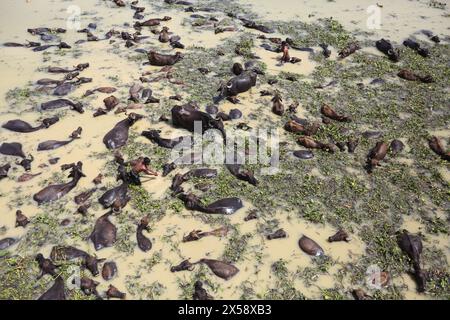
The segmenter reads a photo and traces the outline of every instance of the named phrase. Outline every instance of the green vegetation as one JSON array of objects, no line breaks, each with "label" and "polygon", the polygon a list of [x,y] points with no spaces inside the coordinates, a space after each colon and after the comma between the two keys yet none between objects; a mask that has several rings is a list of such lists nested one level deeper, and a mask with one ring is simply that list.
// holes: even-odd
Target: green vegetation
[{"label": "green vegetation", "polygon": [[[130,186],[129,191],[132,200],[122,213],[112,219],[119,229],[114,249],[122,255],[132,255],[136,248],[136,226],[142,217],[149,216],[152,231],[161,219],[175,215],[188,218],[213,228],[222,225],[230,228],[229,234],[221,240],[223,248],[218,258],[258,273],[270,269],[270,277],[261,289],[246,278],[236,289],[235,294],[243,299],[307,299],[299,287],[315,288],[321,276],[332,276],[335,284],[326,288],[319,288],[317,298],[338,300],[351,299],[350,290],[362,286],[376,299],[402,299],[410,288],[392,283],[384,290],[371,290],[364,285],[368,266],[377,265],[394,280],[411,272],[411,262],[397,245],[396,232],[404,227],[405,217],[411,218],[422,226],[424,250],[421,262],[428,275],[427,294],[438,299],[450,299],[449,268],[445,255],[435,238],[449,235],[449,184],[439,169],[448,169],[448,164],[439,158],[429,149],[426,140],[434,131],[446,129],[449,117],[448,102],[450,45],[443,43],[435,46],[419,41],[430,50],[430,58],[424,59],[408,48],[400,47],[401,62],[395,64],[384,57],[360,50],[343,61],[324,58],[317,50],[309,56],[317,65],[309,77],[288,72],[271,75],[263,61],[256,64],[267,74],[258,76],[258,85],[252,94],[257,96],[260,88],[279,91],[286,106],[295,101],[299,102],[307,120],[320,121],[320,108],[325,103],[353,119],[350,123],[333,122],[320,128],[313,138],[325,142],[347,142],[350,137],[360,139],[354,154],[338,151],[332,155],[315,149],[313,159],[305,161],[294,158],[291,153],[301,147],[296,144],[297,135],[283,132],[280,148],[280,171],[273,175],[260,175],[261,165],[246,166],[253,170],[259,182],[257,187],[237,179],[224,167],[214,179],[193,179],[182,186],[198,194],[206,204],[225,197],[239,197],[252,205],[259,215],[251,232],[241,231],[240,225],[232,225],[229,217],[186,212],[182,202],[168,192],[158,199],[143,186]],[[52,284],[49,276],[36,280],[38,269],[33,256],[44,246],[86,242],[100,207],[92,207],[92,214],[85,217],[74,215],[71,195],[52,204],[41,206],[24,233],[13,257],[7,249],[0,252],[0,299],[35,299]],[[255,33],[240,32],[212,49],[190,45],[184,52],[184,57],[173,69],[172,77],[184,83],[182,87],[164,82],[167,88],[183,95],[183,102],[196,101],[202,109],[217,95],[217,89],[233,76],[230,67],[234,61],[248,61],[261,41]],[[343,228],[364,243],[364,254],[353,256],[351,262],[343,263],[330,257],[312,258],[308,267],[289,270],[288,258],[262,264],[265,247],[264,236],[293,221],[310,223],[315,226],[331,225],[334,229]],[[356,39],[357,34],[346,31],[336,20],[329,18],[310,23],[298,21],[271,21],[266,24],[292,40],[296,46],[311,47],[324,43],[330,45],[332,50],[339,50]],[[162,264],[168,269],[173,262],[164,257],[161,249],[146,256],[126,279],[126,289],[134,298],[154,299],[163,298],[168,289],[161,281],[147,281],[146,276]],[[220,298],[226,287],[205,265],[196,265],[194,271],[175,274],[180,299],[192,299],[194,281],[201,280],[208,292],[216,298]],[[151,160],[151,166],[160,172],[162,167],[169,160],[170,151],[147,141],[132,127],[127,145],[120,150],[126,160],[147,155]],[[395,156],[390,155],[369,175],[364,169],[367,154],[379,139],[388,142],[395,138],[403,140],[408,148]],[[258,97],[259,110],[251,110],[251,119],[270,128],[282,128],[290,115],[270,118],[262,112],[271,107],[267,100]],[[29,86],[8,91],[6,99],[13,106],[36,105],[40,92]],[[116,185],[117,166],[110,151],[89,155],[97,161],[103,161],[102,174],[110,179],[105,186]],[[184,259],[179,229],[169,228],[158,241]],[[198,5],[214,7],[226,13],[256,15],[233,1],[201,1]],[[179,103],[162,96],[159,106],[146,106],[142,111],[154,124],[161,114],[168,115],[171,107]],[[431,84],[409,82],[396,77],[400,69],[408,69],[422,75],[431,75],[436,81]],[[18,188],[11,194],[10,209],[31,204],[33,200]],[[66,172],[55,171],[49,179],[40,180],[39,187],[68,180]],[[74,299],[92,299],[77,289],[67,293]],[[126,58],[140,65],[146,55],[132,53]],[[373,139],[362,136],[366,130],[382,132],[382,138]],[[118,87],[123,85],[117,75],[110,75],[108,79]],[[53,56],[45,51],[45,61],[62,58],[57,51]],[[206,182],[209,190],[202,192],[191,187]],[[62,229],[60,221],[68,216],[73,222]],[[318,89],[314,87],[336,81],[332,88]],[[160,8],[178,8],[161,2],[154,6]],[[268,79],[279,80],[272,88],[266,85]],[[430,0],[430,5],[440,8],[440,2]],[[206,67],[210,72],[205,75],[197,70]],[[290,234],[288,239],[275,241],[297,241]],[[237,108],[247,108],[245,99]],[[361,46],[374,46],[370,40]],[[231,17],[221,23],[228,26]],[[123,53],[118,45],[114,52]],[[184,23],[185,27],[194,28],[192,24]],[[204,238],[201,245],[208,245]]]}]

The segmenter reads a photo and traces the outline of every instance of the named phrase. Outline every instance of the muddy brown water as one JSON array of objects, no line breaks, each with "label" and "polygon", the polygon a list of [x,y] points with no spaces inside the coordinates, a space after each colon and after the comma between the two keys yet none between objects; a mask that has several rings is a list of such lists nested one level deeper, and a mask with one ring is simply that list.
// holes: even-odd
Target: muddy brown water
[{"label": "muddy brown water", "polygon": [[[34,159],[32,173],[43,173],[30,181],[21,183],[15,181],[24,169],[14,165],[9,178],[0,181],[0,225],[8,228],[3,236],[22,237],[27,229],[15,228],[15,210],[20,208],[30,219],[41,211],[34,202],[16,203],[18,198],[31,198],[59,169],[59,164],[83,161],[83,170],[86,176],[67,197],[67,211],[77,210],[72,197],[93,186],[91,181],[105,167],[105,160],[91,155],[106,151],[101,139],[114,124],[125,117],[122,113],[92,118],[92,109],[103,106],[102,100],[108,95],[96,93],[89,100],[90,107],[83,115],[68,110],[52,128],[28,134],[16,133],[0,128],[0,141],[20,141],[26,154],[33,153]],[[127,97],[128,88],[145,71],[157,71],[156,67],[144,66],[115,53],[108,41],[84,43],[76,49],[78,57],[70,50],[62,55],[33,52],[29,49],[0,47],[0,124],[19,117],[33,124],[45,115],[37,112],[37,105],[28,103],[26,99],[12,108],[5,95],[11,89],[23,87],[41,78],[58,78],[62,75],[50,75],[39,68],[51,65],[69,67],[82,62],[90,62],[90,67],[82,72],[82,76],[94,78],[93,82],[82,86],[71,93],[68,98],[80,97],[87,89],[103,86],[117,86],[116,96]],[[142,252],[136,247],[133,254],[116,251],[114,247],[98,251],[98,257],[116,261],[119,275],[110,282],[101,281],[100,291],[106,290],[110,283],[126,293],[128,298],[140,298],[127,289],[127,281],[138,273],[140,283],[149,284],[159,281],[164,287],[159,299],[177,299],[181,293],[178,281],[190,279],[187,273],[170,273],[169,265],[178,263],[187,257],[194,261],[204,257],[216,258],[221,256],[227,242],[225,238],[210,237],[195,242],[181,243],[175,248],[163,238],[168,237],[177,241],[194,229],[211,230],[211,226],[192,216],[200,214],[183,210],[179,213],[169,212],[159,221],[151,224],[151,232],[146,235],[152,239],[153,247],[149,253]],[[297,241],[304,234],[316,240],[330,257],[343,263],[354,261],[365,253],[365,243],[354,235],[350,243],[329,243],[325,240],[337,230],[328,225],[313,224],[298,218],[289,219],[290,213],[275,211],[273,217],[278,219],[288,235],[286,239],[267,241],[261,236],[252,237],[249,247],[261,253],[261,260],[256,263],[245,259],[237,264],[241,272],[229,281],[214,278],[221,286],[221,290],[215,294],[216,298],[230,299],[239,298],[241,293],[238,289],[243,282],[251,282],[255,292],[262,296],[274,282],[271,265],[280,258],[288,261],[287,267],[291,271],[311,265],[311,258],[299,250]],[[132,22],[132,10],[116,8],[111,2],[86,0],[68,1],[44,0],[3,0],[0,6],[0,42],[35,40],[25,29],[40,26],[65,27],[68,14],[66,10],[71,5],[78,5],[82,11],[81,22],[83,27],[92,21],[98,25],[95,35],[101,36],[112,27],[121,31],[124,22]],[[352,1],[240,0],[265,19],[300,19],[310,22],[318,18],[332,16],[350,30],[364,29],[367,6],[373,1]],[[399,1],[382,2],[382,29],[373,31],[372,37],[388,36],[397,41],[419,30],[422,25],[439,33],[449,33],[442,20],[443,11],[427,6],[427,1]],[[169,15],[174,19],[164,24],[181,37],[184,44],[208,47],[214,47],[234,33],[215,35],[213,31],[189,32],[182,22],[189,14],[179,11],[156,12],[147,2],[141,1],[146,7],[146,17]],[[267,64],[268,72],[274,74],[285,71],[301,74],[308,77],[316,66],[307,53],[295,53],[302,63],[280,67],[277,60],[280,55],[258,48],[254,51]],[[320,275],[314,286],[307,286],[298,278],[294,286],[309,298],[321,298],[320,289],[334,287],[337,268],[331,268],[327,274]],[[38,142],[51,139],[64,140],[77,126],[83,126],[82,138],[64,147],[50,151],[36,152]],[[227,219],[243,233],[255,233],[258,221],[243,222],[244,218],[252,208],[252,203],[244,202],[244,208]],[[171,178],[158,176],[145,183],[144,187],[154,199],[162,199],[170,185]],[[138,133],[150,127],[160,129],[166,134],[182,135],[187,133],[164,124],[155,124],[145,119],[133,126],[131,132]],[[260,108],[254,96],[259,91],[255,88],[239,96],[244,106],[244,118]],[[406,299],[423,299],[427,297],[415,293],[414,281],[405,276],[395,280],[407,286]],[[439,236],[432,240],[446,252],[449,261],[449,236]],[[421,222],[413,217],[403,223],[412,233],[422,230]],[[70,44],[86,36],[69,29],[62,39]],[[158,252],[163,259],[149,271],[145,271],[146,260]],[[154,35],[148,32],[151,38],[143,47],[170,49],[167,44],[160,44]],[[69,242],[93,254],[93,244],[83,241]],[[175,94],[157,84],[151,85],[157,96]],[[42,168],[37,167],[55,156],[60,158],[58,164]],[[225,112],[236,106],[225,101],[220,107]],[[298,117],[308,116],[307,112],[300,103]],[[49,256],[51,246],[45,246],[38,251]],[[16,161],[11,157],[0,156],[1,163]],[[359,168],[347,168],[350,173],[363,174]],[[445,179],[449,181],[448,169],[440,168]],[[99,209],[90,211],[98,217],[105,212]],[[435,134],[448,138],[448,129]],[[44,95],[37,98],[41,103],[49,97]],[[249,126],[258,126],[257,121],[249,120]],[[112,184],[115,179],[107,178],[104,183]],[[122,41],[116,50],[124,50]],[[267,117],[274,116],[268,110]],[[136,237],[134,229],[130,237]],[[408,165],[408,159],[403,159],[404,163]],[[311,173],[320,176],[319,171]]]}]

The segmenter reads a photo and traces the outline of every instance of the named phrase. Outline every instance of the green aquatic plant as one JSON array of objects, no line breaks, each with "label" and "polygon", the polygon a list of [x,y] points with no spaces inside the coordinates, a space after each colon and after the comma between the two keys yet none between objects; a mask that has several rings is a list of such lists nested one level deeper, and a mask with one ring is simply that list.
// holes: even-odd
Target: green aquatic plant
[{"label": "green aquatic plant", "polygon": [[243,235],[236,231],[234,231],[229,239],[224,251],[222,258],[222,260],[232,263],[235,263],[241,260],[244,256],[248,246],[249,241],[252,237],[252,235],[248,233]]},{"label": "green aquatic plant", "polygon": [[[430,58],[424,59],[411,49],[400,47],[401,61],[394,63],[384,56],[360,50],[345,60],[325,59],[319,49],[308,56],[316,65],[310,76],[283,71],[274,76],[263,61],[255,62],[266,74],[258,76],[257,87],[252,96],[261,88],[266,89],[268,78],[279,80],[271,88],[280,91],[286,104],[296,101],[300,103],[301,117],[320,122],[320,108],[324,103],[353,118],[351,123],[332,122],[323,126],[312,138],[327,142],[346,142],[349,137],[359,137],[360,143],[353,154],[339,151],[332,155],[315,149],[313,159],[304,162],[291,156],[292,151],[302,147],[296,144],[297,135],[288,133],[282,135],[280,172],[273,175],[260,174],[261,165],[245,166],[254,171],[259,182],[257,187],[235,178],[224,168],[219,168],[219,175],[212,180],[194,179],[185,185],[190,186],[207,182],[210,187],[206,192],[195,191],[207,203],[226,197],[236,196],[253,205],[259,214],[255,229],[245,233],[231,223],[229,216],[215,216],[185,211],[183,203],[168,192],[158,199],[143,186],[130,186],[131,202],[122,213],[114,219],[119,231],[114,249],[128,255],[134,252],[136,224],[145,215],[150,215],[151,227],[161,219],[172,215],[205,223],[212,227],[222,225],[230,227],[230,234],[223,239],[224,247],[221,259],[238,264],[240,268],[255,268],[255,274],[270,266],[271,277],[259,287],[254,288],[254,278],[245,279],[235,291],[244,299],[306,299],[298,289],[300,281],[311,287],[322,274],[331,274],[335,283],[333,288],[319,288],[318,299],[350,299],[349,287],[342,285],[348,281],[352,287],[364,284],[367,267],[376,265],[389,273],[393,279],[411,270],[410,261],[397,245],[395,234],[402,226],[406,216],[414,218],[424,227],[424,249],[422,262],[428,275],[427,292],[434,298],[449,299],[448,263],[444,252],[430,238],[448,234],[447,208],[449,192],[448,183],[441,171],[448,165],[428,148],[426,139],[435,131],[444,130],[448,122],[449,44],[443,43],[431,47],[429,42],[419,40],[420,44],[430,48]],[[72,217],[75,207],[67,197],[43,207],[32,219],[16,251],[21,256],[12,256],[9,250],[0,251],[0,299],[35,299],[51,285],[50,277],[35,281],[38,271],[33,255],[43,246],[84,241],[92,230],[95,216]],[[233,76],[230,69],[233,61],[248,61],[261,41],[253,32],[238,32],[215,47],[207,48],[191,45],[184,50],[185,57],[173,67],[172,78],[183,82],[182,86],[165,81],[151,86],[158,94],[162,87],[183,95],[183,102],[196,101],[201,108],[211,103],[219,87]],[[264,265],[264,236],[282,226],[285,221],[329,224],[335,228],[343,227],[362,240],[366,251],[344,266],[329,258],[311,259],[311,265],[292,273],[286,260],[275,261],[271,266]],[[332,51],[338,51],[358,37],[363,48],[374,44],[363,32],[349,32],[335,19],[329,18],[310,23],[299,21],[261,21],[300,47],[315,47],[323,43],[329,45]],[[167,289],[161,281],[145,282],[145,272],[151,272],[160,264],[168,264],[162,252],[158,251],[144,259],[127,276],[126,290],[134,298],[155,299],[163,297]],[[139,136],[139,132],[132,127],[128,143],[121,151],[127,161],[142,156],[149,156],[152,166],[159,171],[169,158],[170,151],[159,147]],[[176,274],[179,298],[192,299],[194,281],[200,280],[215,298],[225,297],[225,288],[203,264],[190,273]],[[367,154],[379,139],[388,142],[395,138],[404,140],[407,148],[395,157],[390,154],[370,175],[364,169]],[[236,1],[200,0],[195,6],[210,6],[229,15],[218,24],[241,26],[240,20],[230,18],[237,15],[260,21],[256,14]],[[267,100],[258,97],[254,111],[244,98],[238,107],[250,113],[249,118],[259,127],[281,128],[291,115],[276,118],[267,116]],[[6,100],[10,106],[38,105],[40,94],[30,84],[7,92]],[[159,105],[148,105],[141,110],[153,126],[162,114],[167,115],[177,102],[162,96]],[[172,252],[183,258],[183,250],[176,227],[171,227],[159,240]],[[115,178],[117,166],[110,151],[89,155],[104,164],[100,170],[106,178]],[[16,188],[9,195],[1,191],[1,197],[8,197],[10,209],[35,203],[26,191]],[[375,299],[402,299],[406,290],[415,290],[404,286],[391,285],[386,289],[370,292]],[[117,43],[106,51],[138,66],[147,56],[126,51]],[[429,84],[411,82],[398,78],[397,73],[403,68],[423,75],[431,75],[436,82]],[[118,98],[127,99],[127,88],[118,75],[107,75],[109,81],[119,88]],[[59,172],[37,182],[40,187],[67,180],[67,174]],[[67,52],[43,52],[43,61],[48,63],[67,58]],[[382,131],[382,138],[372,139],[360,136],[366,130]],[[67,295],[72,299],[93,299],[78,290],[70,290]],[[161,2],[151,2],[152,8],[183,8]],[[74,221],[68,226],[61,228],[59,222],[68,217]],[[201,33],[186,20],[184,24],[188,31]],[[71,111],[56,112],[62,119],[71,115]],[[84,99],[89,111],[95,99]],[[316,87],[334,81],[334,85],[323,89]],[[70,56],[79,57],[82,52],[76,48]],[[201,66],[211,71],[205,75],[198,71]],[[70,264],[60,267],[64,276]],[[430,0],[430,5],[441,7],[439,2]],[[94,213],[100,210],[98,204],[91,208]],[[330,268],[338,264],[337,273]],[[104,187],[113,186],[110,179]]]}]

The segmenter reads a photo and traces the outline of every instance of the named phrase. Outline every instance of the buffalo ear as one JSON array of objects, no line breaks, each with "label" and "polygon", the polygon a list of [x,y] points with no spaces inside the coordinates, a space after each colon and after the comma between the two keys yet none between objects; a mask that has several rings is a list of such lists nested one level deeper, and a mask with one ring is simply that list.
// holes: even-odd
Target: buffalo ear
[{"label": "buffalo ear", "polygon": [[102,258],[100,259],[96,259],[97,263],[100,263],[106,261],[106,258]]}]

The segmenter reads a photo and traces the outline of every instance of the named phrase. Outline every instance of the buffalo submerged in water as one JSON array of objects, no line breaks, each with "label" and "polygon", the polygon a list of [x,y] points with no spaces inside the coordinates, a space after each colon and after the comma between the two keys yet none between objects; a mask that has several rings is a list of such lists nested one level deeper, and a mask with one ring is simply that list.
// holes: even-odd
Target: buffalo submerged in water
[{"label": "buffalo submerged in water", "polygon": [[66,183],[58,184],[54,185],[50,185],[46,187],[34,195],[33,198],[39,205],[43,203],[54,201],[59,199],[65,195],[76,186],[80,179],[86,176],[82,172],[82,162],[78,162],[77,164],[63,165],[62,170],[72,169],[68,177],[73,179]]},{"label": "buffalo submerged in water", "polygon": [[226,198],[218,200],[208,205],[204,205],[200,199],[191,193],[186,194],[184,193],[179,195],[179,198],[184,202],[187,209],[199,211],[205,213],[214,214],[218,214],[231,215],[244,206],[241,199],[234,197]]},{"label": "buffalo submerged in water", "polygon": [[217,104],[221,99],[227,98],[234,103],[238,102],[237,95],[240,93],[246,92],[256,85],[257,76],[256,72],[252,71],[244,71],[236,76],[232,78],[224,85],[219,89],[219,95],[214,99]]},{"label": "buffalo submerged in water", "polygon": [[172,115],[172,121],[174,126],[183,128],[188,130],[194,133],[195,127],[195,123],[201,122],[201,127],[202,133],[210,129],[216,129],[220,131],[224,139],[226,138],[226,134],[224,129],[223,122],[219,119],[215,119],[209,114],[198,110],[195,104],[190,103],[181,106],[177,106],[173,107],[171,111]]},{"label": "buffalo submerged in water", "polygon": [[130,113],[127,118],[117,123],[103,138],[103,142],[108,149],[115,149],[123,146],[127,143],[129,134],[129,128],[137,121],[143,118],[144,116],[134,113]]},{"label": "buffalo submerged in water", "polygon": [[104,208],[108,208],[114,205],[114,204],[119,205],[122,209],[126,205],[131,198],[128,194],[128,190],[129,180],[124,166],[120,165],[118,170],[119,174],[118,179],[122,180],[122,183],[118,186],[108,190],[99,198],[99,202]]},{"label": "buffalo submerged in water", "polygon": [[11,120],[2,125],[2,127],[11,131],[23,133],[28,133],[37,131],[43,129],[48,128],[60,120],[59,119],[56,115],[55,117],[47,118],[43,119],[41,124],[37,126],[34,127],[27,122],[19,119]]}]

